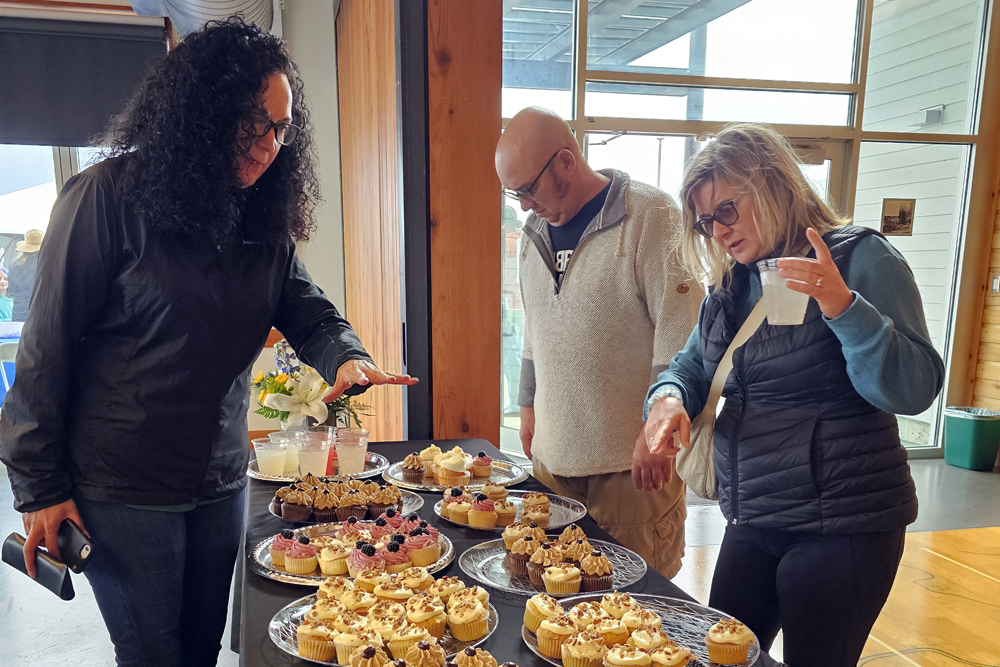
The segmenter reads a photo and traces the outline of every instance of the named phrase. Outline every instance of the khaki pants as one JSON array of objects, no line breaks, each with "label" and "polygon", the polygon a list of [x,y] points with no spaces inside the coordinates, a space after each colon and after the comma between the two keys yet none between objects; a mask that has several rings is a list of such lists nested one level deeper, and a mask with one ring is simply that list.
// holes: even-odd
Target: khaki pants
[{"label": "khaki pants", "polygon": [[684,549],[684,524],[686,516],[683,484],[677,475],[662,490],[653,492],[642,491],[635,488],[630,471],[582,477],[567,477],[552,475],[537,458],[532,461],[533,476],[557,494],[566,496],[584,503],[595,522],[623,545],[639,554],[647,563],[669,579],[679,572]]}]

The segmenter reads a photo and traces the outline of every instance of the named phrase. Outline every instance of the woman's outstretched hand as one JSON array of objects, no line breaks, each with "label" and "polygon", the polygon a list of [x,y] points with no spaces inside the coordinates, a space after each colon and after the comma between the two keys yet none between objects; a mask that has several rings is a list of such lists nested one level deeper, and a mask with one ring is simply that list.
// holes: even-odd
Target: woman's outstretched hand
[{"label": "woman's outstretched hand", "polygon": [[379,385],[388,384],[412,386],[419,380],[408,375],[401,375],[386,373],[380,370],[373,363],[363,360],[348,360],[338,369],[336,380],[329,393],[322,400],[329,403],[338,399],[349,388],[356,385],[364,386],[370,384]]},{"label": "woman's outstretched hand", "polygon": [[652,454],[667,456],[675,456],[680,450],[675,445],[673,435],[676,431],[681,444],[686,448],[690,448],[690,430],[691,422],[682,402],[676,398],[668,396],[656,402],[651,409],[644,431],[647,447]]},{"label": "woman's outstretched hand", "polygon": [[815,250],[817,259],[782,259],[777,263],[780,277],[796,281],[787,283],[789,289],[809,295],[816,300],[824,316],[830,319],[835,319],[844,313],[854,302],[854,294],[847,286],[826,245],[818,233],[810,227],[807,231],[807,238]]}]

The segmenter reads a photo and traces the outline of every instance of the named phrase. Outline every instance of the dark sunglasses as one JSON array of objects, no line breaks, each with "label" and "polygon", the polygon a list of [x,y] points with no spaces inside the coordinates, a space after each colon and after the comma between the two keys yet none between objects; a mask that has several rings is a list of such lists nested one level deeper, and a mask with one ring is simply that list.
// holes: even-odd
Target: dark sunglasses
[{"label": "dark sunglasses", "polygon": [[712,238],[713,234],[713,222],[719,222],[722,226],[730,227],[736,223],[739,219],[739,215],[736,205],[735,200],[730,200],[720,204],[711,216],[705,216],[700,218],[694,223],[693,228],[696,232],[706,238]]},{"label": "dark sunglasses", "polygon": [[551,157],[529,186],[520,190],[503,189],[503,194],[512,199],[519,201],[524,198],[532,198],[534,195],[534,188],[538,181],[556,157],[564,148],[559,148]]}]

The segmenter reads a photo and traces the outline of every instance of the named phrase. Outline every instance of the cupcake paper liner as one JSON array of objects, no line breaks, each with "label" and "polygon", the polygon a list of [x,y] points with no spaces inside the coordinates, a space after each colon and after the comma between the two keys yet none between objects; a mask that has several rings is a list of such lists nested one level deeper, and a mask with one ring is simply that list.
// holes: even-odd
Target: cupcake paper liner
[{"label": "cupcake paper liner", "polygon": [[269,550],[271,558],[272,564],[277,567],[284,567],[285,561],[285,551],[276,549],[275,550],[272,546]]},{"label": "cupcake paper liner", "polygon": [[577,657],[574,657],[563,651],[562,656],[563,667],[599,667],[602,663],[602,659],[589,659]]},{"label": "cupcake paper liner", "polygon": [[484,511],[473,509],[468,513],[468,524],[474,528],[492,528],[496,525],[498,516],[495,511]]},{"label": "cupcake paper liner", "polygon": [[488,617],[483,619],[469,623],[454,624],[449,621],[448,625],[451,628],[452,636],[459,641],[475,641],[485,636],[488,631]]},{"label": "cupcake paper liner", "polygon": [[613,575],[609,573],[605,575],[597,575],[593,576],[585,574],[582,575],[582,589],[586,592],[594,592],[608,590],[612,589],[613,581]]},{"label": "cupcake paper liner", "polygon": [[333,641],[319,637],[307,636],[298,636],[298,651],[300,656],[307,659],[328,662],[332,660],[336,654],[336,647]]},{"label": "cupcake paper liner", "polygon": [[308,506],[285,503],[283,502],[281,506],[281,516],[285,519],[295,521],[307,521],[311,515],[313,510]]},{"label": "cupcake paper liner", "polygon": [[718,643],[706,637],[705,641],[708,651],[710,660],[721,665],[734,665],[744,662],[747,658],[750,644]]},{"label": "cupcake paper liner", "polygon": [[563,643],[570,635],[559,635],[552,633],[540,632],[536,634],[539,652],[544,656],[556,659],[561,659],[562,655],[561,648]]},{"label": "cupcake paper liner", "polygon": [[308,558],[293,558],[286,555],[285,562],[285,570],[292,574],[310,574],[316,570],[317,566],[317,560],[315,556]]},{"label": "cupcake paper liner", "polygon": [[534,633],[538,630],[541,623],[545,617],[535,612],[527,605],[525,607],[525,612],[523,621],[528,630]]},{"label": "cupcake paper liner", "polygon": [[410,559],[414,566],[426,567],[437,561],[440,557],[440,549],[439,545],[429,546],[409,553]]},{"label": "cupcake paper liner", "polygon": [[582,580],[578,579],[571,581],[553,581],[543,576],[543,583],[548,594],[571,594],[579,592]]},{"label": "cupcake paper liner", "polygon": [[348,573],[347,563],[345,558],[331,561],[326,561],[322,559],[317,559],[322,573],[329,576],[338,575],[342,575]]}]

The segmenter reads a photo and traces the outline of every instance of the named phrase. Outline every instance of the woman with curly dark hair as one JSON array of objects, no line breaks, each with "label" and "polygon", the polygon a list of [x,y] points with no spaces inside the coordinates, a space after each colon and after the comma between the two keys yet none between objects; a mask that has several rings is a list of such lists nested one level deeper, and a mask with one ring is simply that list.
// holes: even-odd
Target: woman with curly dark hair
[{"label": "woman with curly dark hair", "polygon": [[241,534],[248,458],[247,422],[249,371],[274,325],[304,360],[334,385],[327,400],[377,384],[413,384],[416,379],[379,372],[348,323],[310,279],[294,249],[315,227],[313,208],[319,198],[300,78],[281,41],[237,18],[213,24],[191,35],[156,65],[136,96],[103,138],[109,158],[68,181],[55,204],[39,263],[35,299],[24,329],[17,361],[18,380],[6,400],[0,420],[0,450],[27,533],[25,559],[34,577],[34,549],[41,543],[58,556],[56,533],[63,519],[72,519],[90,533],[95,549],[86,573],[110,632],[119,665],[215,665],[226,620],[228,595]]}]

